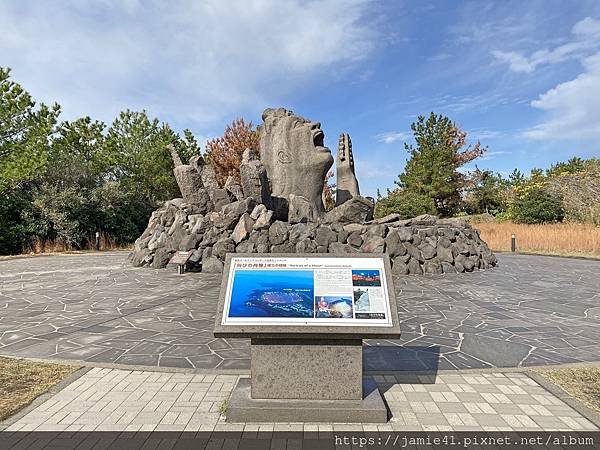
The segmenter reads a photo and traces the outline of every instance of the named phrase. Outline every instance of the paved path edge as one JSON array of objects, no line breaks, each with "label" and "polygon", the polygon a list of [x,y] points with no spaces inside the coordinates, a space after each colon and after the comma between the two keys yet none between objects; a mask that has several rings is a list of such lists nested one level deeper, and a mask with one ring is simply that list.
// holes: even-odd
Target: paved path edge
[{"label": "paved path edge", "polygon": [[[143,371],[177,373],[187,373],[211,375],[250,375],[250,369],[221,369],[217,368],[211,369],[193,368],[164,367],[127,364],[109,363],[91,362],[80,360],[45,359],[43,358],[28,358],[20,356],[0,354],[0,357],[44,363],[80,366],[89,369],[96,367],[101,368],[135,371]],[[588,361],[584,362],[563,364],[519,367],[498,367],[480,368],[427,370],[423,371],[407,370],[363,370],[365,376],[384,375],[419,375],[469,373],[506,373],[515,372],[528,373],[533,370],[545,369],[549,370],[563,368],[580,368],[600,366],[600,361]]]},{"label": "paved path edge", "polygon": [[493,250],[494,253],[501,254],[517,255],[536,256],[556,258],[561,258],[583,260],[596,261],[600,260],[600,256],[576,255],[547,254],[523,251],[519,251],[513,252],[509,250],[502,250],[504,251],[497,250]]}]

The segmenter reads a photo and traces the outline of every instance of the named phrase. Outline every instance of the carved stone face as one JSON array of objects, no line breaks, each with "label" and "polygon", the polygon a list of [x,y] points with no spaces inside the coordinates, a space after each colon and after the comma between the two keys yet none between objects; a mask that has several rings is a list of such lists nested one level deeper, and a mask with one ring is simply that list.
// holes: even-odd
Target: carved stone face
[{"label": "carved stone face", "polygon": [[312,122],[294,114],[289,110],[281,109],[266,109],[262,116],[264,123],[259,127],[261,160],[265,166],[271,186],[271,192],[274,197],[286,198],[291,194],[306,197],[318,213],[324,211],[322,197],[325,175],[333,163],[333,158],[329,149],[323,146],[324,134],[318,122]]}]

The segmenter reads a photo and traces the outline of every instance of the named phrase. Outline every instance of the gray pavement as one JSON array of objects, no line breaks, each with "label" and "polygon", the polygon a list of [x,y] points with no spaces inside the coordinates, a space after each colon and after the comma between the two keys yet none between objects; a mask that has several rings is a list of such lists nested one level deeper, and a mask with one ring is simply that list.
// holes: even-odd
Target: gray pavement
[{"label": "gray pavement", "polygon": [[419,376],[398,374],[374,377],[386,400],[392,418],[385,424],[285,423],[225,423],[223,415],[223,403],[229,396],[238,379],[237,375],[214,375],[179,373],[167,373],[94,368],[37,407],[6,426],[6,431],[58,431],[62,432],[105,431],[147,432],[156,431],[216,432],[223,431],[239,433],[240,437],[250,437],[258,433],[289,432],[307,433],[341,431],[385,432],[398,431],[523,431],[564,430],[569,432],[598,430],[597,426],[538,384],[524,373],[505,373],[463,374],[456,372]]},{"label": "gray pavement", "polygon": [[[125,252],[113,252],[0,260],[0,355],[132,365],[224,370],[249,368],[249,341],[240,339],[216,339],[211,335],[221,275],[195,273],[178,276],[174,271],[133,268],[127,263]],[[402,336],[399,340],[366,341],[364,364],[367,371],[391,371],[510,367],[600,361],[600,261],[521,255],[499,254],[499,267],[483,272],[450,275],[401,277],[395,280]]]}]

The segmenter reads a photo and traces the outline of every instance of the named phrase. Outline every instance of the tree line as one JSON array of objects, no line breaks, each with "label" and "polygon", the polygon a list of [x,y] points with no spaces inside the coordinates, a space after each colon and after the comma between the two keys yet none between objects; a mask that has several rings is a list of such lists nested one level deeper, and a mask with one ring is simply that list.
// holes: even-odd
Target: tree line
[{"label": "tree line", "polygon": [[383,195],[378,191],[375,215],[379,218],[391,213],[399,213],[404,219],[423,214],[432,214],[445,217],[460,215],[491,215],[497,220],[511,220],[518,223],[547,223],[564,221],[600,224],[600,160],[594,158],[586,160],[577,157],[551,165],[546,171],[536,167],[527,175],[516,169],[507,177],[489,170],[475,169],[470,171],[464,170],[464,165],[482,156],[487,149],[482,147],[479,142],[465,149],[466,133],[447,117],[432,112],[428,117],[419,116],[411,127],[416,145],[404,144],[409,157],[404,170],[395,182],[397,187]]},{"label": "tree line", "polygon": [[[60,121],[60,105],[38,104],[22,86],[10,78],[10,69],[0,67],[0,255],[43,250],[45,245],[59,243],[61,249],[88,248],[96,232],[100,232],[116,245],[130,244],[142,233],[151,213],[163,202],[180,195],[172,170],[174,165],[166,148],[171,143],[183,161],[200,152],[198,143],[189,129],[178,134],[167,124],[149,116],[145,111],[123,111],[109,124],[84,116],[72,121]],[[577,158],[554,165],[544,172],[536,168],[527,177],[516,170],[508,179],[486,170],[464,171],[463,166],[481,156],[485,150],[478,144],[465,148],[466,134],[446,117],[432,113],[428,118],[421,116],[412,125],[416,146],[404,144],[410,156],[403,173],[399,175],[396,188],[378,196],[375,215],[382,216],[395,211],[405,218],[427,213],[443,216],[486,213],[523,222],[555,221],[565,219],[600,223],[599,195],[600,163],[597,159],[585,161]],[[208,141],[204,156],[213,163],[220,183],[224,183],[228,176],[238,177],[241,156],[246,147],[258,147],[257,134],[251,123],[238,119],[225,129],[224,136]],[[333,206],[334,185],[327,183],[326,189],[329,207]]]},{"label": "tree line", "polygon": [[48,242],[60,242],[64,248],[85,248],[97,230],[108,236],[118,245],[129,243],[137,238],[146,225],[150,214],[160,202],[180,195],[172,171],[172,160],[165,150],[166,144],[173,144],[184,161],[199,151],[197,141],[188,129],[180,135],[171,129],[169,125],[148,117],[145,111],[123,111],[110,125],[85,117],[70,121],[59,121],[60,105],[37,104],[28,92],[10,78],[10,69],[0,68],[0,254],[11,254],[31,250]]}]

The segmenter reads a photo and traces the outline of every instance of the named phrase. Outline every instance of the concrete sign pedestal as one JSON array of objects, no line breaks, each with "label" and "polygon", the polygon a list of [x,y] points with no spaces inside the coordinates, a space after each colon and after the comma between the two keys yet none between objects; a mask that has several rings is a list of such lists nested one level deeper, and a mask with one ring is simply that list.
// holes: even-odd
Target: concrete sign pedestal
[{"label": "concrete sign pedestal", "polygon": [[252,398],[249,378],[241,378],[235,388],[230,399],[226,418],[226,422],[267,422],[271,423],[312,422],[335,423],[385,423],[388,419],[388,412],[381,394],[372,378],[364,378],[362,387],[363,395],[362,400],[317,400],[287,399],[264,399]]},{"label": "concrete sign pedestal", "polygon": [[362,378],[362,339],[342,340],[281,339],[268,339],[252,338],[251,343],[251,379],[241,378],[231,395],[226,418],[228,422],[347,422],[387,423],[387,409],[373,378]]},{"label": "concrete sign pedestal", "polygon": [[[245,257],[260,259],[260,255],[228,255],[224,275],[214,333],[216,337],[251,337],[251,378],[240,378],[230,398],[226,416],[227,422],[290,422],[385,423],[388,419],[388,412],[382,396],[373,379],[363,376],[363,362],[362,341],[364,337],[375,338],[397,338],[400,334],[391,278],[389,261],[385,255],[357,255],[357,258],[382,258],[385,275],[381,275],[387,295],[393,300],[385,314],[391,318],[389,326],[371,326],[363,321],[355,326],[296,324],[277,325],[272,323],[263,325],[256,323],[230,325],[224,318],[229,308],[225,300],[232,288],[229,280],[231,260]],[[319,255],[269,255],[270,260],[279,256],[283,258],[315,258]],[[331,260],[332,255],[323,255]]]}]

